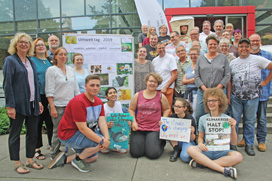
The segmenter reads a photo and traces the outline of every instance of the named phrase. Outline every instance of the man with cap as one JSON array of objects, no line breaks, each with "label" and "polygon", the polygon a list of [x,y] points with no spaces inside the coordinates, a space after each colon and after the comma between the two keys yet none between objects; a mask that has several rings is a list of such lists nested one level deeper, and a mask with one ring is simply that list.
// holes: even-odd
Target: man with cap
[{"label": "man with cap", "polygon": [[272,70],[272,62],[265,58],[260,56],[249,54],[252,49],[250,41],[248,38],[242,38],[238,44],[238,49],[240,56],[230,62],[231,74],[232,78],[228,87],[228,94],[231,99],[230,103],[233,117],[237,122],[236,128],[236,132],[238,132],[239,123],[241,119],[241,115],[243,114],[243,133],[245,141],[245,149],[246,153],[250,156],[255,156],[255,152],[253,146],[254,145],[255,127],[256,113],[258,108],[259,98],[261,94],[261,88],[266,85],[271,81],[272,77],[272,71],[269,71],[269,73],[265,80],[261,81],[261,73],[262,69],[267,69]]},{"label": "man with cap", "polygon": [[[267,129],[266,124],[267,123],[266,118],[267,102],[272,92],[271,85],[271,80],[267,85],[262,87],[262,91],[260,96],[259,99],[259,103],[257,113],[257,131],[256,135],[258,143],[258,147],[257,147],[259,151],[264,152],[266,151],[266,147],[265,142],[267,133]],[[272,54],[269,52],[260,49],[261,43],[261,36],[255,33],[249,36],[249,38],[251,43],[251,54],[252,54],[267,58],[268,60],[272,61]],[[266,69],[263,69],[261,73],[261,79],[264,80],[268,75],[270,71]],[[244,138],[243,140],[239,142],[237,146],[241,146],[239,147],[245,146],[245,143]]]}]

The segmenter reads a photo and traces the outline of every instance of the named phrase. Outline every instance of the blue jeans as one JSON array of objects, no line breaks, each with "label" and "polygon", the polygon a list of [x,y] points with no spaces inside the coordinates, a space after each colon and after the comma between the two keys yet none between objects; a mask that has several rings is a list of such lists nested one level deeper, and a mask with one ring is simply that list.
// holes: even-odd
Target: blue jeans
[{"label": "blue jeans", "polygon": [[205,109],[204,111],[203,96],[203,91],[200,89],[198,89],[197,94],[196,110],[195,115],[197,124],[197,128],[198,128],[199,122],[199,118],[205,114],[206,114]]},{"label": "blue jeans", "polygon": [[237,98],[233,95],[231,95],[231,108],[233,117],[237,122],[236,127],[236,131],[238,134],[239,123],[241,119],[242,113],[243,115],[243,134],[245,141],[246,145],[252,145],[254,144],[255,128],[255,124],[257,108],[258,108],[259,98],[257,98],[250,100],[242,100],[238,98]]},{"label": "blue jeans", "polygon": [[181,160],[185,162],[189,162],[192,158],[190,156],[187,152],[187,149],[191,146],[195,146],[195,142],[193,141],[189,142],[178,142],[179,147],[182,149],[180,156]]},{"label": "blue jeans", "polygon": [[[88,138],[78,130],[72,137],[66,140],[61,140],[60,138],[61,143],[62,143],[66,146],[74,149],[77,153],[81,153],[85,148],[95,147],[99,144],[93,141]],[[95,154],[90,156],[89,158],[97,155],[99,153],[95,153]],[[96,133],[96,134],[102,138],[102,137],[103,136],[98,133]]]},{"label": "blue jeans", "polygon": [[256,135],[258,143],[265,143],[265,141],[267,133],[267,129],[266,122],[267,124],[266,115],[267,105],[267,101],[259,101],[259,103],[257,113],[257,133]]},{"label": "blue jeans", "polygon": [[232,150],[225,150],[223,151],[201,151],[202,153],[210,159],[212,160],[216,160],[220,158],[228,155],[228,153],[234,151]]}]

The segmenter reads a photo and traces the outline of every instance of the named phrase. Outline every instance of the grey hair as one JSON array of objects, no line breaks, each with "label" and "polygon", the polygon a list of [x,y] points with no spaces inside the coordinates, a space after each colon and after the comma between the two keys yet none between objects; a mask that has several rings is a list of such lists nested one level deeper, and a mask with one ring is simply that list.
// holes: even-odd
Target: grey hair
[{"label": "grey hair", "polygon": [[194,28],[190,30],[190,32],[194,30],[196,30],[199,35],[199,30],[195,28]]},{"label": "grey hair", "polygon": [[213,26],[214,28],[215,24],[219,22],[220,24],[221,22],[223,29],[224,27],[224,22],[220,19],[219,19],[214,22],[214,26]]},{"label": "grey hair", "polygon": [[219,45],[220,45],[224,43],[228,44],[230,47],[230,40],[225,38],[223,38],[222,40],[221,38]]}]

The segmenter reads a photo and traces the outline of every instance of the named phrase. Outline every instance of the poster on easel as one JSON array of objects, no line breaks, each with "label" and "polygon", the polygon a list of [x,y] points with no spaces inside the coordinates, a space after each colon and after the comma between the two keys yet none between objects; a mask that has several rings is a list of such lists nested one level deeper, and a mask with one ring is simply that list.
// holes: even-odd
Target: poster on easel
[{"label": "poster on easel", "polygon": [[73,66],[72,61],[73,55],[77,52],[83,54],[84,61],[83,68],[87,69],[91,74],[95,74],[99,76],[101,80],[101,87],[100,91],[98,95],[103,102],[106,102],[105,90],[109,87],[116,87],[118,95],[118,99],[121,103],[124,109],[130,102],[134,93],[134,41],[133,36],[129,35],[118,35],[110,34],[112,35],[94,34],[95,35],[87,34],[64,34],[63,37],[63,46],[67,49],[68,55],[68,65]]},{"label": "poster on easel", "polygon": [[110,116],[107,117],[107,122],[113,121],[113,127],[109,129],[110,140],[110,144],[109,149],[116,149],[114,150],[127,149],[128,147],[129,139],[129,135],[130,129],[128,123],[133,121],[133,117],[129,115],[131,114],[129,113],[110,113]]},{"label": "poster on easel", "polygon": [[230,139],[231,127],[228,122],[229,118],[225,117],[209,117],[207,119],[206,117],[206,122],[205,141],[208,151],[216,151],[229,150],[230,148]]}]

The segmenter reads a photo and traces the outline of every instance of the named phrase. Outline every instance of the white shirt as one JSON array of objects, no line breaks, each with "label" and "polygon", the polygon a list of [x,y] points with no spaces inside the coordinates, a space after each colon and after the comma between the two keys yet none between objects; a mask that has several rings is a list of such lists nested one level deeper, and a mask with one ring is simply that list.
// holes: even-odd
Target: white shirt
[{"label": "white shirt", "polygon": [[209,35],[206,35],[204,32],[200,33],[199,37],[199,41],[201,41],[205,43],[206,43],[206,40],[207,36],[212,35],[216,33],[212,32],[211,30]]},{"label": "white shirt", "polygon": [[110,106],[109,107],[107,103],[104,104],[105,117],[111,116],[110,115],[110,113],[123,113],[122,108],[122,106],[120,102],[119,101],[115,101],[114,107],[112,109]]},{"label": "white shirt", "polygon": [[[157,56],[157,57],[153,59],[152,63],[154,67],[155,72],[159,74],[162,78],[163,80],[161,84],[157,87],[157,90],[162,90],[170,79],[172,75],[170,71],[177,70],[177,66],[176,61],[174,57],[175,56],[169,55],[171,54],[166,53],[164,57]],[[174,83],[176,82],[173,82],[170,86],[169,88],[174,88]]]}]

